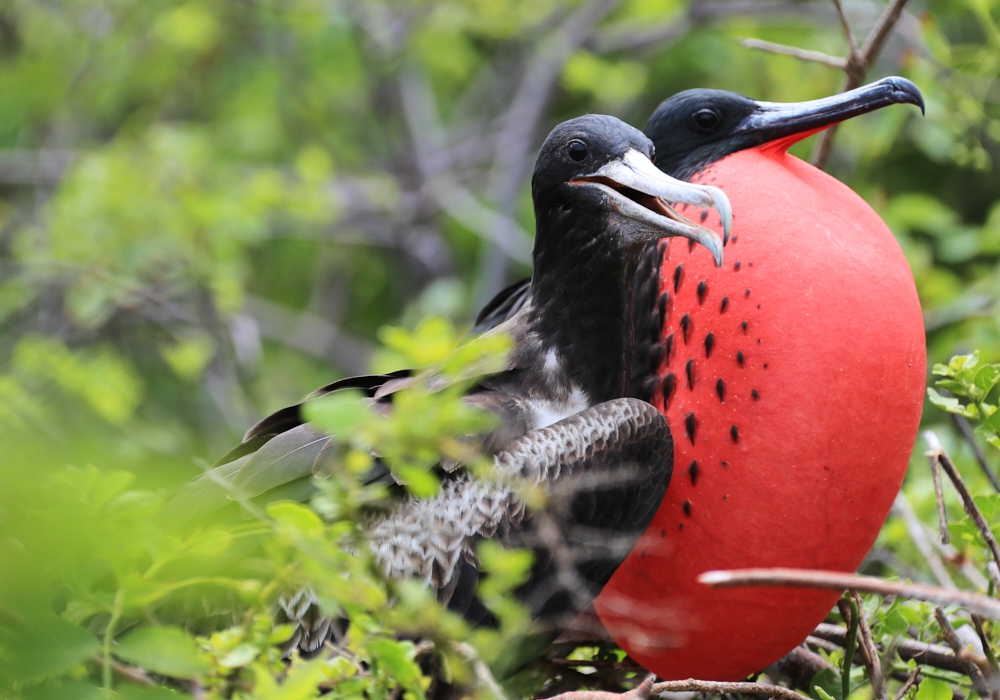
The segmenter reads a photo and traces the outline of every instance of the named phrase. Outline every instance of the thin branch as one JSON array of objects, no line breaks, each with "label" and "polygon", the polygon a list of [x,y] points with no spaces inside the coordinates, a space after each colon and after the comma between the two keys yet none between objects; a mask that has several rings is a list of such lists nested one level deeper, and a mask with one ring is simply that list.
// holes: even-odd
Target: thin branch
[{"label": "thin branch", "polygon": [[689,679],[685,680],[668,681],[655,684],[652,689],[652,694],[656,695],[668,692],[694,692],[718,695],[737,693],[779,698],[783,700],[803,700],[803,696],[787,688],[769,684],[745,682],[720,682]]},{"label": "thin branch", "polygon": [[803,49],[753,38],[743,38],[738,41],[743,47],[778,54],[791,56],[802,60],[820,63],[832,67],[844,70],[847,66],[847,61],[843,58],[832,56],[822,52]]},{"label": "thin branch", "polygon": [[[862,84],[870,68],[877,58],[883,47],[886,40],[898,21],[908,0],[891,0],[869,34],[859,54],[851,51],[846,69],[847,77],[840,91],[844,92],[857,88]],[[824,167],[830,155],[838,126],[835,124],[824,131],[811,159],[812,164],[819,168]],[[839,9],[839,0],[834,1]]]},{"label": "thin branch", "polygon": [[872,687],[873,695],[876,700],[888,700],[887,690],[877,650],[874,643],[869,625],[864,613],[864,602],[857,590],[852,590],[851,595],[858,609],[858,631],[861,641],[862,656]]},{"label": "thin branch", "polygon": [[935,616],[946,642],[956,655],[966,666],[966,673],[972,682],[974,687],[981,698],[986,698],[990,695],[982,670],[982,666],[987,664],[986,660],[973,652],[964,645],[958,637],[953,627],[940,607],[935,607]]},{"label": "thin branch", "polygon": [[887,581],[881,578],[830,571],[801,569],[771,568],[705,572],[699,576],[700,582],[713,587],[727,587],[757,585],[821,588],[835,591],[856,590],[885,595],[892,595],[944,605],[959,605],[991,619],[1000,620],[1000,601],[978,594],[966,591],[954,591],[930,585]]},{"label": "thin branch", "polygon": [[842,29],[848,42],[849,51],[852,58],[859,56],[859,49],[852,29],[844,11],[841,0],[832,0],[837,12],[838,17],[841,23]]},{"label": "thin branch", "polygon": [[[501,121],[500,130],[494,140],[493,166],[490,179],[490,189],[497,207],[502,217],[497,235],[504,239],[510,235],[508,228],[513,219],[518,193],[529,164],[532,137],[537,129],[563,67],[576,49],[591,36],[598,22],[620,4],[621,0],[589,0],[578,7],[543,41],[525,67],[521,81]],[[485,302],[501,284],[506,261],[492,250],[485,250],[480,260],[480,287],[477,291],[477,302]]]},{"label": "thin branch", "polygon": [[921,672],[921,667],[918,665],[911,673],[900,689],[893,698],[893,700],[902,700],[916,682]]},{"label": "thin branch", "polygon": [[932,453],[928,453],[929,464],[931,473],[937,508],[939,528],[939,541],[944,545],[950,544],[950,535],[948,525],[948,518],[944,499],[942,482],[940,474],[940,462],[936,454]]},{"label": "thin branch", "polygon": [[477,652],[474,647],[466,643],[456,642],[453,647],[463,658],[472,665],[479,686],[494,696],[495,700],[507,700],[507,697],[493,675],[488,666],[482,659]]},{"label": "thin branch", "polygon": [[[963,662],[944,646],[907,639],[901,639],[896,646],[896,651],[900,659],[904,661],[914,660],[918,663],[934,668],[965,674],[965,668]],[[836,648],[844,648],[846,644],[846,630],[838,625],[821,623],[807,639],[808,643],[830,651]]]},{"label": "thin branch", "polygon": [[923,523],[918,519],[902,490],[897,496],[892,509],[901,517],[905,524],[912,541],[920,552],[939,585],[949,589],[957,589],[956,585],[945,567],[941,558],[934,550],[932,543],[925,532]]},{"label": "thin branch", "polygon": [[[925,438],[937,460],[949,477],[960,496],[967,512],[977,527],[986,542],[995,561],[1000,567],[1000,549],[990,527],[975,502],[951,459],[944,451],[939,441],[933,431],[925,431]],[[994,578],[994,582],[1000,584],[997,580],[992,567],[990,571]]]},{"label": "thin branch", "polygon": [[985,454],[975,438],[974,431],[966,418],[959,414],[950,414],[955,424],[971,449],[980,467],[991,483],[996,492],[1000,493],[1000,480],[987,461]]}]

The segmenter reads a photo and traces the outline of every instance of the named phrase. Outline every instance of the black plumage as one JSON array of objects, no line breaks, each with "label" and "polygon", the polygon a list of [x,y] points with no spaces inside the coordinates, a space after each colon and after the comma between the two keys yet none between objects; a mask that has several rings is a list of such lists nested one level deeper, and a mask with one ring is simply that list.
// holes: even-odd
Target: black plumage
[{"label": "black plumage", "polygon": [[[480,379],[464,400],[497,414],[500,426],[487,435],[471,436],[494,461],[499,480],[480,483],[459,464],[439,464],[440,493],[429,499],[414,498],[400,488],[390,465],[379,461],[364,480],[390,485],[394,500],[364,527],[378,565],[390,576],[419,578],[435,589],[441,602],[476,624],[490,624],[491,616],[476,596],[478,577],[475,544],[483,538],[496,538],[505,545],[529,547],[536,555],[530,578],[518,591],[545,635],[553,635],[596,596],[652,518],[666,490],[672,470],[672,439],[664,417],[648,403],[625,397],[633,355],[632,304],[635,272],[643,246],[667,236],[683,235],[707,244],[721,264],[721,241],[715,233],[677,217],[664,200],[716,207],[728,219],[728,203],[718,189],[678,182],[659,173],[651,163],[652,145],[642,133],[611,117],[589,115],[559,125],[544,142],[531,181],[536,220],[533,281],[524,289],[512,288],[483,313],[499,323],[489,332],[510,334],[514,345],[504,372]],[[305,422],[300,404],[276,412],[253,427],[240,445],[165,506],[165,517],[190,521],[236,500],[280,497],[302,499],[310,494],[313,473],[326,468],[337,441]],[[317,390],[312,397],[348,390],[361,391],[377,412],[391,413],[394,395],[427,374],[401,373],[344,379]],[[284,600],[284,613],[300,625],[295,641],[305,652],[317,649],[327,635],[342,633],[344,623],[325,621],[305,592]],[[515,479],[548,486],[550,497],[545,510],[528,513],[513,487]],[[557,538],[541,535],[542,525]]]}]

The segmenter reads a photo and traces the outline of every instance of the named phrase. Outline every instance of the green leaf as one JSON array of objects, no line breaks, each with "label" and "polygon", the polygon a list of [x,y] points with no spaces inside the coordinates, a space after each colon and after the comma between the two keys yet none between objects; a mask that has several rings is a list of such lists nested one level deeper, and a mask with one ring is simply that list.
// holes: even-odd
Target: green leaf
[{"label": "green leaf", "polygon": [[58,616],[47,614],[17,622],[10,621],[10,617],[0,618],[0,657],[4,661],[0,666],[0,680],[8,679],[19,681],[33,680],[53,676],[72,668],[100,651],[100,644],[93,634]]},{"label": "green leaf", "polygon": [[437,494],[441,484],[433,472],[417,467],[396,466],[392,471],[400,479],[410,493],[420,498],[430,498]]},{"label": "green leaf", "polygon": [[418,697],[422,697],[423,693],[419,683],[422,678],[422,674],[419,667],[413,659],[413,644],[410,642],[380,639],[369,642],[368,647],[374,662],[382,667],[388,677],[399,683],[409,690],[419,693]]},{"label": "green leaf", "polygon": [[290,501],[278,501],[267,504],[266,509],[268,515],[280,524],[304,534],[319,535],[324,527],[322,521],[316,513],[304,505]]},{"label": "green leaf", "polygon": [[193,638],[179,628],[145,626],[132,631],[119,641],[114,651],[115,655],[127,661],[159,674],[175,678],[190,679],[207,672],[210,667],[208,663],[202,656]]},{"label": "green leaf", "polygon": [[810,695],[815,700],[843,700],[842,695],[842,685],[840,673],[837,669],[831,667],[823,669],[814,676],[808,685],[812,688]]},{"label": "green leaf", "polygon": [[934,388],[928,387],[927,390],[928,398],[932,404],[950,413],[963,413],[963,407],[957,398],[951,397],[945,397],[939,394]]},{"label": "green leaf", "polygon": [[950,686],[947,682],[935,679],[925,678],[921,683],[914,700],[951,700],[954,695]]},{"label": "green leaf", "polygon": [[308,401],[303,406],[304,415],[308,422],[313,423],[331,434],[345,439],[349,437],[354,430],[365,423],[373,415],[368,408],[364,397],[359,391],[340,391]]}]

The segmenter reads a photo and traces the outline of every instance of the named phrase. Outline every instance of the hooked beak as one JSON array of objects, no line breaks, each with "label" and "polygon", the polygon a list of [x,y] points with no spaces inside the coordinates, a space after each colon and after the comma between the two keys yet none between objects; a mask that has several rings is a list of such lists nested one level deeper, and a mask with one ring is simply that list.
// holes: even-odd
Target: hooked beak
[{"label": "hooked beak", "polygon": [[645,155],[634,149],[629,149],[622,158],[607,163],[594,173],[571,180],[571,185],[598,187],[609,196],[614,210],[619,214],[644,223],[663,234],[661,237],[681,236],[700,243],[711,252],[717,265],[721,268],[723,259],[723,242],[717,233],[691,221],[674,210],[667,202],[687,204],[705,208],[712,207],[719,213],[727,241],[732,224],[731,206],[725,194],[718,188],[684,182],[668,176],[659,170]]},{"label": "hooked beak", "polygon": [[923,114],[925,110],[922,94],[914,83],[902,77],[888,77],[844,93],[820,99],[796,103],[756,102],[758,108],[741,122],[734,131],[735,136],[742,136],[748,141],[747,147],[797,135],[803,138],[834,124],[894,104],[906,103],[918,106]]}]

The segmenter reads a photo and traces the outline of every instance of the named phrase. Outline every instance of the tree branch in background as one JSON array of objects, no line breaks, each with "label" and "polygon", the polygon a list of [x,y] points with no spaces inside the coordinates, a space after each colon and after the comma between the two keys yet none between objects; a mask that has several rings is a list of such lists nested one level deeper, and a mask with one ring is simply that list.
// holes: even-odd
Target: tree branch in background
[{"label": "tree branch in background", "polygon": [[985,455],[975,438],[974,432],[967,419],[962,415],[952,413],[951,416],[955,424],[971,449],[975,457],[977,462],[989,480],[995,491],[1000,492],[1000,481],[988,463]]},{"label": "tree branch in background", "polygon": [[988,668],[986,659],[973,652],[964,645],[958,637],[953,627],[940,607],[936,607],[934,613],[939,626],[948,645],[965,666],[965,672],[972,682],[974,687],[981,698],[987,698],[990,694],[983,671],[984,666]]},{"label": "tree branch in background", "polygon": [[782,700],[802,700],[802,696],[790,689],[775,685],[747,682],[721,682],[686,679],[688,680],[668,681],[655,684],[652,688],[652,695],[658,695],[664,693],[693,692],[717,695],[732,694],[736,693],[778,698]]},{"label": "tree branch in background", "polygon": [[929,538],[925,532],[923,524],[913,511],[905,494],[901,491],[894,502],[893,509],[904,521],[911,539],[924,559],[939,585],[949,589],[957,589],[956,585],[945,567],[941,558],[934,549]]},{"label": "tree branch in background", "polygon": [[857,590],[851,590],[851,596],[857,606],[858,626],[858,633],[861,643],[862,658],[872,686],[874,700],[888,700],[887,688],[881,667],[878,651],[875,646],[870,628],[864,612],[864,602]]},{"label": "tree branch in background", "polygon": [[[501,216],[501,228],[496,235],[501,238],[510,237],[509,223],[514,215],[517,195],[529,166],[531,142],[562,69],[568,59],[587,39],[601,20],[620,4],[621,0],[590,0],[576,9],[543,41],[525,67],[521,81],[506,112],[500,119],[501,127],[494,140],[493,163],[489,187]],[[477,306],[484,302],[500,288],[506,267],[506,260],[488,248],[480,259]]]},{"label": "tree branch in background", "polygon": [[940,462],[936,453],[932,452],[927,454],[931,473],[937,509],[939,529],[939,541],[943,544],[950,544],[950,535],[948,527],[948,517],[944,501],[943,488],[940,473]]},{"label": "tree branch in background", "polygon": [[[998,567],[1000,567],[1000,549],[989,525],[972,497],[954,464],[945,452],[933,431],[925,431],[925,438],[932,451],[927,455],[939,463],[949,477],[962,500],[966,511],[975,524],[986,543]],[[990,574],[999,589],[1000,583],[994,567],[989,567]]]},{"label": "tree branch in background", "polygon": [[[832,0],[834,5],[848,44],[848,57],[841,59],[821,53],[754,39],[744,39],[739,43],[748,48],[789,55],[804,60],[821,63],[843,70],[846,74],[846,79],[841,88],[842,93],[862,86],[868,72],[880,53],[886,40],[900,18],[908,0],[891,0],[868,35],[863,47],[858,48],[854,35],[841,4],[841,0]],[[828,160],[836,134],[838,125],[834,124],[824,131],[811,159],[812,164],[819,168],[823,168]]]},{"label": "tree branch in background", "polygon": [[[847,77],[841,88],[842,93],[861,86],[870,68],[880,53],[886,40],[899,19],[908,0],[890,0],[884,12],[868,35],[864,45],[859,52],[855,52],[853,46],[845,70]],[[835,123],[823,132],[813,154],[811,161],[817,168],[823,168],[829,158],[838,127]],[[853,43],[853,35],[848,33],[849,42]],[[834,1],[840,11],[839,0]],[[850,31],[845,18],[844,25]]]},{"label": "tree branch in background", "polygon": [[840,591],[855,590],[884,595],[891,595],[943,605],[959,605],[993,620],[1000,620],[1000,601],[978,594],[966,591],[954,591],[930,585],[888,581],[880,578],[833,571],[777,568],[763,568],[726,571],[709,571],[699,577],[700,582],[713,587],[728,587],[758,585],[818,588]]},{"label": "tree branch in background", "polygon": [[744,48],[759,50],[782,55],[792,56],[801,60],[819,63],[839,69],[846,69],[847,63],[845,59],[817,51],[808,50],[753,38],[743,38],[738,41]]}]

